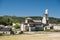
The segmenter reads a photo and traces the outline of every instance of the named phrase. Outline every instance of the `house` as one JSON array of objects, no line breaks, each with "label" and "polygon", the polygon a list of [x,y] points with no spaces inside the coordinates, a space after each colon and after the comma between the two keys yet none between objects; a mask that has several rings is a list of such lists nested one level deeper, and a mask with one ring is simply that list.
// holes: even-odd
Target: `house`
[{"label": "house", "polygon": [[1,25],[0,28],[0,33],[5,34],[11,34],[12,30],[12,26],[7,26]]}]

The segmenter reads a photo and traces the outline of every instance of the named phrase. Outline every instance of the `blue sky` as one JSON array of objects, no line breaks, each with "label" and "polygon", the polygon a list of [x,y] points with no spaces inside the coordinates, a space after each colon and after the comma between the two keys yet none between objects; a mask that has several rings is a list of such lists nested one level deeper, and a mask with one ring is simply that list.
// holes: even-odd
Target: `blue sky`
[{"label": "blue sky", "polygon": [[44,16],[44,12],[46,8],[47,9],[49,10],[49,17],[53,17],[60,18],[60,0],[0,0],[0,16],[6,15],[15,16]]}]

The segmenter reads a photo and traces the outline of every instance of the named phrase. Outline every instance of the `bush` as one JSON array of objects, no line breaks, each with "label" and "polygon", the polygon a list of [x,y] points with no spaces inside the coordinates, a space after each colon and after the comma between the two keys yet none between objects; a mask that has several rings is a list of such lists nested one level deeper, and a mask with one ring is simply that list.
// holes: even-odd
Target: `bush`
[{"label": "bush", "polygon": [[13,27],[16,29],[20,28],[20,24],[19,23],[15,23],[17,24]]}]

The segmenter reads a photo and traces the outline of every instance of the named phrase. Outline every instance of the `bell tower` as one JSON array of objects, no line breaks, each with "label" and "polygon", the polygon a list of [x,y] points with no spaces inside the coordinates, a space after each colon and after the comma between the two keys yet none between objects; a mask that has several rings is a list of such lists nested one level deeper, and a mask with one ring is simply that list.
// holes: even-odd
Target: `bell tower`
[{"label": "bell tower", "polygon": [[49,21],[48,16],[48,9],[46,9],[45,12],[46,24],[48,24],[48,19]]}]

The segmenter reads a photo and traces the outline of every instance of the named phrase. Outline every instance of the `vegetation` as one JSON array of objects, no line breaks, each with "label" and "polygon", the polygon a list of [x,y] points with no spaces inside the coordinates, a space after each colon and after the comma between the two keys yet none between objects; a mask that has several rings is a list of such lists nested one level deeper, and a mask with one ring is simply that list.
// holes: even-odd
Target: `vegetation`
[{"label": "vegetation", "polygon": [[[12,23],[19,23],[24,22],[26,17],[22,17],[10,16],[0,16],[0,24],[8,25],[12,25]],[[53,24],[53,23],[56,24],[60,24],[60,18],[57,18],[49,17],[49,22]],[[42,17],[38,16],[30,16],[32,19],[37,20],[42,20]]]},{"label": "vegetation", "polygon": [[49,22],[52,23],[56,24],[60,24],[60,18],[57,18],[49,17]]},{"label": "vegetation", "polygon": [[17,25],[14,25],[15,30],[16,29],[20,28],[20,24],[18,23],[14,23]]}]

